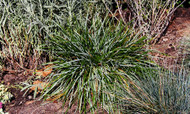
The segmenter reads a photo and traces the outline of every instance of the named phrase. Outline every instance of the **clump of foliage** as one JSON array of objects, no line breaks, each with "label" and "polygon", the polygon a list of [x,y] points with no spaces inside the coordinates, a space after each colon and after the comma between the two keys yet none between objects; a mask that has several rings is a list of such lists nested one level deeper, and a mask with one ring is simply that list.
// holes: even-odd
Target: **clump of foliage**
[{"label": "clump of foliage", "polygon": [[8,91],[8,86],[7,88],[4,84],[0,83],[0,102],[2,103],[6,103],[14,96],[9,92]]},{"label": "clump of foliage", "polygon": [[[77,17],[80,15],[86,16],[87,8],[89,8],[91,15],[95,12],[98,11],[103,13],[104,11],[103,5],[101,5],[101,0],[92,0],[94,1],[88,0],[49,0],[44,1],[40,0],[38,1],[24,0],[20,0],[12,1],[2,0],[0,3],[0,25],[1,23],[0,32],[0,39],[1,45],[0,56],[3,63],[10,63],[5,65],[10,71],[11,69],[18,70],[32,70],[36,69],[38,65],[42,63],[47,61],[46,59],[48,58],[41,49],[41,45],[45,45],[49,41],[45,41],[45,37],[52,32],[59,31],[57,25],[53,22],[61,23],[66,25],[68,20],[71,25],[74,19],[73,16]],[[51,55],[48,56],[51,58]],[[97,6],[97,8],[94,7]]]},{"label": "clump of foliage", "polygon": [[78,110],[82,112],[87,112],[87,106],[90,106],[90,111],[94,112],[97,107],[101,107],[105,108],[109,112],[114,112],[114,109],[112,107],[112,102],[115,98],[110,95],[106,93],[115,88],[115,83],[122,83],[120,75],[116,73],[119,70],[123,70],[129,73],[133,72],[137,70],[146,64],[146,56],[147,52],[143,48],[144,44],[143,42],[147,37],[141,37],[139,33],[134,33],[132,29],[128,28],[121,23],[119,23],[113,26],[114,23],[110,20],[106,18],[101,19],[98,13],[90,20],[88,18],[88,14],[86,18],[80,17],[81,19],[77,21],[72,22],[72,26],[64,27],[60,25],[61,29],[61,33],[55,33],[50,36],[49,49],[55,54],[54,61],[50,64],[53,64],[54,74],[50,75],[48,80],[49,86],[45,88],[42,97],[47,98],[54,96],[55,100],[60,98],[64,100],[64,103],[69,100],[69,104],[72,105],[77,102],[78,106]]},{"label": "clump of foliage", "polygon": [[147,71],[147,70],[142,71],[141,75],[145,78],[144,79],[140,78],[133,78],[136,76],[130,76],[126,74],[128,78],[125,84],[120,86],[121,89],[117,89],[116,93],[115,91],[117,98],[118,96],[121,102],[118,103],[122,110],[126,113],[188,113],[190,108],[190,86],[189,88],[190,82],[190,74],[188,71],[189,69],[184,68],[183,64],[182,67],[174,71],[170,71],[158,67],[156,70],[151,70]]},{"label": "clump of foliage", "polygon": [[42,51],[39,50],[40,48],[41,41],[40,36],[38,38],[35,33],[27,30],[29,28],[22,26],[24,25],[16,26],[12,25],[14,24],[10,24],[7,29],[5,28],[3,28],[3,33],[0,34],[1,39],[2,49],[0,52],[0,55],[3,60],[5,63],[4,67],[5,66],[9,68],[7,70],[15,69],[13,70],[26,70],[26,71],[30,69],[30,70],[38,68],[37,67],[37,66],[40,62]]},{"label": "clump of foliage", "polygon": [[7,69],[7,71],[12,70],[16,70],[16,72],[33,70],[37,68],[37,65],[39,65],[41,60],[42,51],[40,49],[40,45],[44,42],[42,33],[40,31],[40,27],[38,23],[36,21],[33,7],[29,5],[22,1],[6,1],[2,0],[0,3],[1,8],[0,11],[0,20],[1,18],[0,25],[1,23],[0,32],[0,41],[1,45],[0,56],[2,61]]}]

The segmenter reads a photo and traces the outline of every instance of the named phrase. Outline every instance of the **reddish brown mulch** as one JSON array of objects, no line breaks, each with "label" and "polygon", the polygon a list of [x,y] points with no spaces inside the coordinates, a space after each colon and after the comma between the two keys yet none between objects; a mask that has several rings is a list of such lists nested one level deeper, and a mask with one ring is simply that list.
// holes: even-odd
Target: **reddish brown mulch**
[{"label": "reddish brown mulch", "polygon": [[151,46],[151,48],[155,50],[161,52],[159,53],[152,53],[153,56],[155,61],[162,66],[163,66],[172,70],[173,69],[177,66],[180,65],[181,60],[185,55],[182,54],[183,48],[182,42],[186,40],[183,39],[190,39],[190,8],[186,9],[182,8],[180,8],[175,12],[174,16],[173,20],[172,20],[164,34],[156,44]]},{"label": "reddish brown mulch", "polygon": [[[184,37],[186,37],[190,38],[190,36],[188,36],[190,32],[190,9],[185,9],[181,8],[176,11],[176,12],[173,20],[166,31],[164,36],[162,36],[157,44],[151,46],[151,48],[160,51],[161,53],[153,53],[151,54],[155,56],[154,60],[161,65],[167,68],[169,67],[173,67],[172,65],[179,62],[180,55],[178,52],[182,51],[179,47],[180,40],[181,42]],[[12,88],[8,89],[14,96],[10,103],[5,104],[5,111],[10,113],[11,114],[58,114],[66,111],[66,108],[62,109],[62,103],[60,102],[55,103],[44,101],[46,102],[38,101],[37,99],[33,99],[31,94],[27,94],[23,97],[24,92],[21,92],[20,89]],[[14,85],[25,80],[29,77],[32,76],[29,72],[20,72],[15,73],[14,71],[12,72],[4,72],[0,74],[2,78],[0,81],[2,81],[3,80],[6,85]],[[68,112],[68,114],[73,114],[75,110],[77,105],[74,105]],[[101,111],[96,112],[99,114],[104,113],[106,113]],[[168,55],[166,55],[160,54],[164,53]],[[65,106],[68,107],[68,105]]]}]

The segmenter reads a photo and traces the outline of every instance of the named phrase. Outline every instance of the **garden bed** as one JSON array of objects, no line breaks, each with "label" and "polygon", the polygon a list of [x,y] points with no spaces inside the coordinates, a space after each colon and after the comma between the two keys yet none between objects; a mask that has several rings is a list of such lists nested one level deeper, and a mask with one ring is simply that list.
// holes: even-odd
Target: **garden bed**
[{"label": "garden bed", "polygon": [[[30,71],[10,71],[4,69],[2,73],[1,71],[0,81],[1,83],[1,81],[10,88],[8,90],[14,97],[9,100],[11,101],[5,104],[4,105],[4,112],[8,112],[11,114],[28,114],[26,113],[33,114],[56,114],[54,113],[60,114],[67,111],[66,109],[69,107],[69,103],[67,101],[64,108],[62,108],[62,102],[57,100],[53,101],[49,100],[51,101],[38,100],[39,96],[38,94],[35,99],[34,97],[33,99],[34,90],[29,92],[28,92],[24,95],[25,91],[20,90],[18,85],[22,82],[34,76]],[[190,38],[190,8],[179,8],[176,12],[167,29],[164,33],[162,37],[154,44],[151,45],[150,48],[159,51],[157,54],[157,52],[149,53],[154,57],[154,61],[156,61],[159,65],[164,67],[168,69],[175,69],[177,63],[178,64],[180,65],[180,61],[182,60],[184,56],[179,52],[183,51],[181,44],[181,40],[182,42],[184,38]],[[77,105],[76,103],[68,110],[68,114],[78,113],[80,112],[75,112],[76,107],[77,109]],[[104,109],[99,109],[100,110],[96,111],[97,114],[101,114],[108,113],[105,111],[101,111]],[[90,112],[86,112],[88,113],[90,114]]]}]

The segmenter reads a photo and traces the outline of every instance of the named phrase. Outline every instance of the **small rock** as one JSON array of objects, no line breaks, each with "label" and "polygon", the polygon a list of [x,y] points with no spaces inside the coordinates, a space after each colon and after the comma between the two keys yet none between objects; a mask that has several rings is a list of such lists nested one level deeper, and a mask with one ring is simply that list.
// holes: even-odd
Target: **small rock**
[{"label": "small rock", "polygon": [[168,41],[168,39],[163,39],[164,42]]},{"label": "small rock", "polygon": [[34,98],[30,95],[28,97],[28,99],[32,100],[30,99]]}]

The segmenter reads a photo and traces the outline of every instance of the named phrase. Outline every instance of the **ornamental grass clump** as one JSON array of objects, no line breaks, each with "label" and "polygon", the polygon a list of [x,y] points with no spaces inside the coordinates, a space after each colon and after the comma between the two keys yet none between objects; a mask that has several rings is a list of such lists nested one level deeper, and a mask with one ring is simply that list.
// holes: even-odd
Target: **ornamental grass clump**
[{"label": "ornamental grass clump", "polygon": [[174,71],[169,71],[165,69],[159,68],[159,67],[154,70],[150,70],[148,71],[146,70],[142,71],[141,75],[145,78],[144,79],[140,78],[132,78],[136,76],[124,75],[128,77],[128,78],[125,84],[121,85],[119,85],[121,89],[116,89],[115,94],[120,100],[121,101],[117,103],[121,110],[126,113],[156,113],[163,114],[161,113],[174,114],[183,113],[185,114],[190,112],[190,76],[189,69],[185,67],[182,65],[181,67]]},{"label": "ornamental grass clump", "polygon": [[[68,19],[71,25],[74,17],[73,16],[79,17],[81,15],[86,16],[88,7],[92,15],[97,11],[103,13],[105,8],[103,6],[101,0],[44,0],[36,0],[38,1],[32,0],[1,0],[0,3],[0,42],[1,44],[0,55],[2,66],[10,67],[6,70],[33,70],[33,71],[43,63],[51,59],[51,54],[44,53],[41,49],[41,45],[47,45],[48,40],[47,38],[45,42],[45,37],[49,34],[53,32],[58,31],[59,29],[54,22],[58,23],[67,24]],[[4,63],[9,63],[7,64]]]},{"label": "ornamental grass clump", "polygon": [[[116,100],[113,96],[108,93],[114,89],[116,89],[115,84],[118,83],[118,84],[123,83],[121,76],[115,71],[122,70],[128,73],[133,73],[138,70],[142,67],[148,64],[146,57],[147,52],[143,49],[145,37],[140,37],[140,33],[133,33],[133,31],[125,26],[121,23],[114,24],[113,20],[106,18],[102,19],[97,13],[90,21],[87,17],[85,18],[81,17],[81,20],[75,21],[73,25],[68,24],[67,28],[60,25],[61,29],[61,32],[50,35],[49,50],[53,52],[54,56],[54,61],[50,64],[53,64],[54,73],[48,76],[48,81],[49,85],[44,90],[42,94],[42,98],[50,98],[54,100],[61,99],[65,102],[64,103],[68,101],[70,106],[77,102],[79,112],[87,112],[89,111],[94,112],[97,107],[101,107],[110,112],[114,112],[113,106],[111,101]],[[91,107],[88,110],[87,107]]]},{"label": "ornamental grass clump", "polygon": [[40,49],[41,45],[44,41],[43,35],[40,24],[36,20],[34,10],[31,4],[29,5],[25,3],[25,4],[20,1],[10,1],[2,0],[0,3],[1,8],[0,11],[0,41],[1,47],[0,52],[0,56],[2,63],[4,67],[4,71],[9,71],[14,70],[19,73],[25,71],[35,71],[33,70],[37,68],[37,66],[45,61],[41,59],[43,53]]}]

